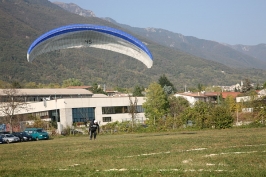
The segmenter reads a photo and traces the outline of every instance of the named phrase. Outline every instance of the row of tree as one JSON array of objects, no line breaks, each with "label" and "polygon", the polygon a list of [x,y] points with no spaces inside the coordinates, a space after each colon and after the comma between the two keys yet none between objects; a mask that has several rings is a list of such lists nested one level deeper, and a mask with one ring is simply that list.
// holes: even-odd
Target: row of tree
[{"label": "row of tree", "polygon": [[[145,110],[145,114],[148,119],[146,123],[153,129],[156,130],[174,129],[185,126],[191,126],[199,128],[227,128],[232,127],[236,114],[244,107],[250,107],[254,108],[255,116],[256,120],[261,120],[263,121],[266,114],[266,103],[263,98],[258,99],[254,99],[250,102],[238,104],[235,101],[233,97],[229,97],[224,100],[221,100],[220,104],[215,104],[208,102],[197,102],[192,108],[187,100],[181,97],[175,97],[174,94],[176,90],[172,83],[164,75],[159,78],[158,83],[155,82],[151,83],[147,89],[136,85],[133,91],[133,96],[129,95],[130,107],[129,111],[132,116],[132,127],[134,127],[134,121],[136,116],[137,96],[145,96],[146,102],[142,105]],[[14,112],[20,109],[26,109],[26,104],[18,100],[14,100],[14,96],[18,94],[16,88],[20,88],[20,84],[14,81],[11,85],[12,89],[8,89],[3,93],[9,96],[5,98],[10,100],[1,103],[0,112],[5,115],[11,125],[14,118]],[[64,86],[78,86],[83,83],[76,79],[69,79],[64,82]],[[91,89],[93,93],[106,93],[96,83],[92,85]],[[256,94],[250,85],[246,84],[245,94],[249,94],[255,98]],[[128,90],[120,90],[123,91],[128,92]],[[136,100],[132,100],[134,96]]]},{"label": "row of tree", "polygon": [[[73,78],[68,78],[70,79],[63,80],[62,84],[58,83],[50,83],[46,84],[33,82],[23,82],[21,83],[17,81],[13,81],[10,83],[0,80],[0,88],[65,88],[71,86],[83,86],[84,84],[81,80]],[[108,88],[124,93],[132,92],[134,96],[144,96],[143,93],[146,89],[142,86],[137,85],[133,88],[119,88],[121,87]],[[168,79],[165,75],[161,75],[158,81],[158,82],[168,94],[174,93],[178,91],[175,87]],[[205,86],[202,84],[198,83],[196,87],[194,88],[186,88],[186,85],[183,91],[187,91],[188,90],[192,92],[205,91],[215,91],[222,92],[221,87],[216,87],[210,86],[212,87]],[[235,89],[235,91],[240,91],[244,93],[249,91],[253,89],[253,87],[249,79],[245,79],[241,90]],[[91,86],[94,88],[91,90],[96,92],[94,93],[103,93],[103,88],[99,87],[99,85],[97,82],[93,82]],[[256,90],[264,88],[266,88],[266,82],[261,86],[258,84],[254,87]]]},{"label": "row of tree", "polygon": [[0,88],[33,88],[65,88],[71,86],[82,86],[83,84],[83,82],[81,80],[73,78],[68,78],[70,79],[64,80],[62,84],[56,83],[43,84],[41,83],[31,82],[21,83],[17,81],[13,81],[10,83],[0,80]]},{"label": "row of tree", "polygon": [[149,126],[155,130],[175,129],[175,128],[191,126],[201,129],[206,128],[215,128],[220,129],[229,128],[233,126],[234,121],[238,121],[239,112],[241,112],[242,108],[254,108],[252,114],[250,115],[254,121],[263,122],[264,116],[266,116],[265,112],[266,108],[266,101],[264,101],[264,98],[258,98],[256,93],[247,79],[245,83],[242,95],[248,95],[252,98],[250,102],[237,103],[233,97],[229,96],[223,100],[220,95],[218,99],[220,102],[205,102],[199,101],[195,103],[192,107],[187,100],[182,97],[177,97],[173,95],[175,89],[171,83],[164,74],[159,80],[157,84],[156,82],[150,84],[146,91],[146,102],[142,105],[145,110],[145,116],[148,118],[147,123]]}]

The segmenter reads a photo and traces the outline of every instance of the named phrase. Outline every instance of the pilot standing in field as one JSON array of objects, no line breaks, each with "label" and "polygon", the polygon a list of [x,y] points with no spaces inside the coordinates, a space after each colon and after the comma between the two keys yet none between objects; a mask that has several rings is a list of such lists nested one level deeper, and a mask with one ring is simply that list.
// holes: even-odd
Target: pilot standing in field
[{"label": "pilot standing in field", "polygon": [[93,137],[95,141],[97,135],[97,131],[99,134],[100,128],[97,121],[95,120],[94,120],[90,122],[89,129],[89,131],[90,135],[89,133],[90,139],[91,141],[92,139]]}]

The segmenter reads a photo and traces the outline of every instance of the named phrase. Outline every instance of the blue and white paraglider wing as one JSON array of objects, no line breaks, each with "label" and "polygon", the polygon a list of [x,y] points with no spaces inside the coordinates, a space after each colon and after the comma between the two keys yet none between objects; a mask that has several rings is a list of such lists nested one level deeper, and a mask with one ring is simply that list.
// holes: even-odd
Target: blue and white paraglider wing
[{"label": "blue and white paraglider wing", "polygon": [[71,48],[75,48],[90,47],[109,50],[115,52],[123,54],[134,58],[140,61],[145,64],[149,68],[151,68],[153,64],[153,58],[151,53],[147,47],[140,41],[136,38],[131,35],[120,30],[104,26],[95,25],[87,24],[75,24],[57,28],[50,31],[42,35],[33,42],[29,48],[27,54],[27,60],[30,62],[34,60],[38,56],[44,53],[57,50]]}]

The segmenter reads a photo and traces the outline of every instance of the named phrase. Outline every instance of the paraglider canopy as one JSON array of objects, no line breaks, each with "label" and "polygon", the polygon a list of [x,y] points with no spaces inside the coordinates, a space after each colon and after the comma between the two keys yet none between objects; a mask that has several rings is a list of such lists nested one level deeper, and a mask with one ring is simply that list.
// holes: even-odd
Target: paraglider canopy
[{"label": "paraglider canopy", "polygon": [[140,41],[136,38],[129,34],[120,30],[112,28],[106,26],[102,26],[89,24],[72,24],[74,25],[63,26],[52,30],[42,35],[35,40],[30,46],[27,53],[27,60],[30,62],[34,60],[38,55],[52,51],[61,49],[74,48],[91,47],[95,48],[104,49],[116,52],[135,58],[143,63],[149,68],[151,68],[153,63],[153,58],[151,53],[147,47]]}]

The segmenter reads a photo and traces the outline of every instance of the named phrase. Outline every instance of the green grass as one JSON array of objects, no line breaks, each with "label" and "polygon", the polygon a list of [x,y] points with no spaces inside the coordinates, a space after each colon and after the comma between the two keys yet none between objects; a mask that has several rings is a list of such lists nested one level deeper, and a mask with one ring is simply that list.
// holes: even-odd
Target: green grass
[{"label": "green grass", "polygon": [[105,176],[264,176],[266,173],[266,128],[250,128],[244,129],[209,130],[185,132],[172,132],[152,133],[113,135],[99,135],[96,140],[89,141],[88,136],[69,137],[55,138],[51,140],[35,141],[22,143],[6,144],[0,145],[0,176]]}]

